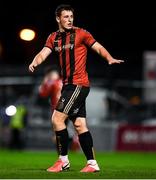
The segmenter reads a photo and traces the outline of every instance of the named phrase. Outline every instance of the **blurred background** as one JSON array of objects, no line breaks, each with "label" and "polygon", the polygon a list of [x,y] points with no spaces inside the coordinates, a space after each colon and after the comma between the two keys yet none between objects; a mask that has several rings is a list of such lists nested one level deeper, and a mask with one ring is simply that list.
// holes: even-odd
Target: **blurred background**
[{"label": "blurred background", "polygon": [[[48,66],[58,64],[54,55],[50,55],[46,61],[32,74],[28,72],[28,66],[34,57],[42,48],[49,34],[57,29],[54,12],[57,6],[62,3],[71,4],[75,10],[75,26],[81,27],[88,30],[115,58],[125,60],[125,64],[109,66],[106,61],[90,50],[88,54],[88,62],[87,67],[91,83],[91,92],[87,99],[87,120],[94,139],[95,149],[99,151],[156,151],[156,44],[156,24],[155,20],[156,16],[156,12],[152,3],[149,2],[137,4],[135,2],[107,1],[103,3],[99,0],[84,4],[83,1],[72,0],[66,1],[46,0],[42,3],[38,1],[6,1],[2,0],[0,4],[0,18],[1,22],[0,35],[0,148],[21,149],[56,149],[51,137],[52,134],[50,121],[51,115],[49,100],[41,98],[38,93],[38,89],[43,77],[44,69]],[[103,139],[102,143],[98,141],[100,137]]]}]

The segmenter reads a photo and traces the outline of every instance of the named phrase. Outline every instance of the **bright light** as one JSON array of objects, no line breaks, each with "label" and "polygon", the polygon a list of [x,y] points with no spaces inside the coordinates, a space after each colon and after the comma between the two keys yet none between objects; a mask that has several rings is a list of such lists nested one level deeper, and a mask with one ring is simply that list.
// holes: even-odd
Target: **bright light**
[{"label": "bright light", "polygon": [[29,41],[33,40],[35,37],[35,31],[30,29],[24,29],[20,31],[20,37],[22,40]]},{"label": "bright light", "polygon": [[8,116],[12,116],[15,115],[17,110],[15,106],[13,105],[11,105],[7,107],[5,111]]}]

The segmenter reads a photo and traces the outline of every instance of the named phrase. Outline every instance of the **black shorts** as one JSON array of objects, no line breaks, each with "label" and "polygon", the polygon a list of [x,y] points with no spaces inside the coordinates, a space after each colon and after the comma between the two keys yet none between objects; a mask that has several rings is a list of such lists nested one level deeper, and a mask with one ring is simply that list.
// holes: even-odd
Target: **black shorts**
[{"label": "black shorts", "polygon": [[75,119],[77,117],[86,117],[86,97],[88,96],[90,89],[91,88],[87,87],[78,85],[69,84],[71,85],[67,85],[63,86],[61,94],[61,96],[56,107],[56,109],[57,111],[62,112],[68,115],[70,119]]}]

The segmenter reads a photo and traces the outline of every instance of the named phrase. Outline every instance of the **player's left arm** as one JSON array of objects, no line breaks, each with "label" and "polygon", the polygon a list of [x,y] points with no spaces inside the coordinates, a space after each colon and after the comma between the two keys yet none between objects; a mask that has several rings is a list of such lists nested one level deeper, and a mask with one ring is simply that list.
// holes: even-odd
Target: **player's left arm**
[{"label": "player's left arm", "polygon": [[96,41],[91,47],[92,49],[105,59],[107,60],[109,65],[113,64],[117,64],[115,63],[119,64],[124,62],[124,60],[121,60],[113,58],[109,52],[99,43]]}]

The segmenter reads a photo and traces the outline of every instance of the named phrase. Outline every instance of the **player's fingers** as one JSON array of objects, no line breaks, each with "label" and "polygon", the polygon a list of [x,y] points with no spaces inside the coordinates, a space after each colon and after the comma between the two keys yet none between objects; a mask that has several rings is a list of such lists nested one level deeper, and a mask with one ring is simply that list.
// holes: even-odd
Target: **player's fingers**
[{"label": "player's fingers", "polygon": [[125,61],[123,60],[116,60],[116,62],[114,62],[119,64]]},{"label": "player's fingers", "polygon": [[115,60],[110,62],[109,61],[109,65],[115,64],[115,63],[119,64],[125,61],[123,60]]},{"label": "player's fingers", "polygon": [[32,72],[34,71],[34,67],[33,66],[29,66],[29,71]]}]

